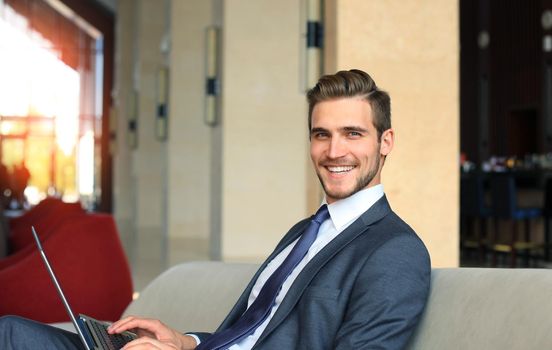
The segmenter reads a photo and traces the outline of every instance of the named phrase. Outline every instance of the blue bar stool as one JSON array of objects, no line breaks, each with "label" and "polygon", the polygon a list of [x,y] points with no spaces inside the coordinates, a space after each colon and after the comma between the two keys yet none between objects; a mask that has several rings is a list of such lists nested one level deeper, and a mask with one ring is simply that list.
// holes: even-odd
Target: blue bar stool
[{"label": "blue bar stool", "polygon": [[544,245],[544,258],[546,262],[550,261],[552,257],[551,248],[552,250],[552,239],[550,229],[550,221],[552,218],[552,178],[547,178],[545,183],[544,194],[544,202],[543,213],[545,230]]},{"label": "blue bar stool", "polygon": [[[535,219],[541,217],[543,211],[539,208],[531,207],[518,208],[517,203],[517,197],[515,181],[512,175],[508,174],[496,174],[491,177],[491,190],[492,212],[495,224],[495,228],[491,246],[493,253],[492,264],[496,267],[497,252],[510,253],[510,263],[511,267],[517,267],[517,255],[518,251],[523,251],[525,258],[525,265],[529,266],[529,252],[543,246],[531,241],[531,219]],[[499,220],[509,220],[512,224],[512,232],[509,241],[505,243],[498,242],[499,224]],[[518,224],[521,220],[524,224],[524,239],[519,241],[518,232]]]},{"label": "blue bar stool", "polygon": [[481,176],[472,173],[461,178],[460,191],[461,227],[461,237],[460,241],[462,252],[466,254],[469,249],[476,249],[478,253],[477,258],[479,263],[483,262],[486,252],[487,238],[487,224],[488,220],[491,216],[491,208],[486,205],[483,182]]}]

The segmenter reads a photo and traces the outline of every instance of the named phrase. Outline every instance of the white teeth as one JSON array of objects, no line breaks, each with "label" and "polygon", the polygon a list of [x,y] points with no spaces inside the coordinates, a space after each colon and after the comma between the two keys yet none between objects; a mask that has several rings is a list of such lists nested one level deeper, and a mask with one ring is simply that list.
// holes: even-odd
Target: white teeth
[{"label": "white teeth", "polygon": [[355,167],[353,166],[338,166],[332,167],[328,166],[327,169],[331,172],[336,173],[347,172],[353,169]]}]

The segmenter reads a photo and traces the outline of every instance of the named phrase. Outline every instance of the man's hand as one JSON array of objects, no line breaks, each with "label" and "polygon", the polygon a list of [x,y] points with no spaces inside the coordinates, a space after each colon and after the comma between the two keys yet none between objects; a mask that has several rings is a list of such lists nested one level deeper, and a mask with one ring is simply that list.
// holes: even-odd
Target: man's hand
[{"label": "man's hand", "polygon": [[189,350],[195,349],[197,344],[194,338],[190,336],[184,335],[160,322],[160,320],[140,318],[129,316],[114,323],[108,327],[108,334],[121,333],[125,331],[130,331],[137,334],[139,338],[125,345],[124,349],[170,349],[172,350],[176,349]]}]

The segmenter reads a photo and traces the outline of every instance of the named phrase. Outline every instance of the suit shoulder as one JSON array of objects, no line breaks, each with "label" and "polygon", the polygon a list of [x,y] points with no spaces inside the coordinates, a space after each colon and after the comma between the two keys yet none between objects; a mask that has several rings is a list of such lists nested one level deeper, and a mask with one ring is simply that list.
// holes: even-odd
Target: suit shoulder
[{"label": "suit shoulder", "polygon": [[423,241],[410,225],[408,224],[395,213],[391,211],[389,214],[384,217],[381,221],[377,223],[377,230],[379,231],[377,235],[380,240],[379,246],[386,246],[389,248],[395,246],[404,248],[408,247],[409,251],[413,251],[424,256],[429,260],[429,253]]},{"label": "suit shoulder", "polygon": [[380,225],[388,231],[396,233],[398,235],[413,235],[418,237],[417,233],[415,232],[413,228],[394,212],[392,210],[388,215],[381,220]]}]

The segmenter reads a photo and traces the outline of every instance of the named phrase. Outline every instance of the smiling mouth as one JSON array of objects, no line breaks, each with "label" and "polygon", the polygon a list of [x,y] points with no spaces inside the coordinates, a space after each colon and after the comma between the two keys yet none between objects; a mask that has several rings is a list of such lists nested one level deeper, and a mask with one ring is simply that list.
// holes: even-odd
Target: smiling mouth
[{"label": "smiling mouth", "polygon": [[346,173],[350,171],[356,167],[357,166],[325,166],[325,167],[330,173],[339,174]]}]

